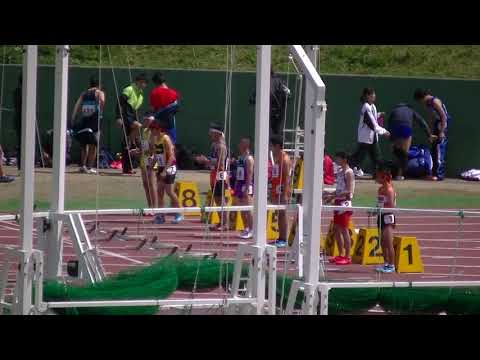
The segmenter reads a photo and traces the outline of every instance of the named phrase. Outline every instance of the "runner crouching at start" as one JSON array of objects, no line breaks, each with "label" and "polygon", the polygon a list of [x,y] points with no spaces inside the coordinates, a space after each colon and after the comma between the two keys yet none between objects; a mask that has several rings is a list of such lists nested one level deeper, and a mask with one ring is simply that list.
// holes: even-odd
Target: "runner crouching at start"
[{"label": "runner crouching at start", "polygon": [[[150,153],[153,154],[153,167],[157,175],[157,200],[158,208],[164,208],[164,197],[165,191],[171,201],[171,207],[179,208],[179,203],[178,198],[174,191],[173,186],[175,182],[176,170],[176,161],[174,147],[170,138],[166,132],[166,125],[164,122],[154,121],[149,126],[151,130],[150,141]],[[154,224],[161,224],[165,223],[165,219],[164,214],[157,214],[154,219]],[[177,213],[172,223],[176,224],[182,221],[183,217],[181,214]]]},{"label": "runner crouching at start", "polygon": [[[292,170],[292,166],[290,158],[283,149],[283,137],[279,135],[273,135],[270,139],[270,148],[272,155],[271,175],[270,184],[271,188],[270,195],[272,205],[288,205],[291,193],[291,187],[290,182]],[[288,223],[286,210],[278,210],[278,221],[279,235],[278,240],[274,243],[278,247],[285,247],[287,244]]]},{"label": "runner crouching at start", "polygon": [[[335,163],[339,166],[339,170],[336,175],[336,190],[334,194],[326,196],[328,202],[334,201],[334,206],[341,206],[347,208],[352,207],[352,202],[355,185],[355,178],[353,170],[349,167],[348,160],[348,155],[344,152],[337,152],[335,155]],[[349,224],[353,212],[345,210],[335,210],[333,222],[334,224],[334,235],[339,251],[339,256],[329,259],[329,262],[338,265],[346,265],[351,264],[350,252],[351,246],[351,239],[349,231]]]},{"label": "runner crouching at start", "polygon": [[[209,136],[211,143],[211,151],[209,157],[202,155],[195,157],[195,161],[199,164],[210,167],[210,181],[211,189],[216,206],[225,206],[227,203],[227,199],[225,196],[225,190],[230,190],[227,170],[228,156],[223,127],[219,124],[211,123],[209,130]],[[227,223],[227,212],[223,211],[222,210],[220,224],[217,225],[211,228],[212,231],[217,231],[228,230]],[[211,206],[212,204],[206,204]]]},{"label": "runner crouching at start", "polygon": [[[240,154],[239,158],[235,162],[235,171],[234,194],[233,202],[235,206],[247,206],[252,204],[253,194],[253,183],[254,161],[253,157],[250,153],[250,139],[247,137],[242,137],[238,146]],[[240,234],[240,238],[245,239],[249,239],[253,238],[252,227],[253,220],[251,211],[241,211],[241,214],[244,226],[244,230]]]}]

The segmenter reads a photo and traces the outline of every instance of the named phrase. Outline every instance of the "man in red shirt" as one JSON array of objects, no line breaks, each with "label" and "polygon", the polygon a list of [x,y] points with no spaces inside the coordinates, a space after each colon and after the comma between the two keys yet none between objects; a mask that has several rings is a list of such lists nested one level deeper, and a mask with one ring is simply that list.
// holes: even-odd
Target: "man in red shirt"
[{"label": "man in red shirt", "polygon": [[167,124],[167,132],[173,144],[176,145],[176,132],[175,115],[178,110],[178,97],[177,92],[166,85],[165,76],[161,73],[155,73],[152,80],[156,87],[151,91],[149,100],[151,108],[153,112],[152,116],[159,121],[161,120]]}]

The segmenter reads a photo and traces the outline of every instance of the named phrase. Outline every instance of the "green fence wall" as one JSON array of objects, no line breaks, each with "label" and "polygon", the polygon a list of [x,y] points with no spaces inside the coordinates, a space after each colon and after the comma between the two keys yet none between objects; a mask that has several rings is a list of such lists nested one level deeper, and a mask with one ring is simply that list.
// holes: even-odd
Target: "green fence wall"
[{"label": "green fence wall", "polygon": [[[444,101],[453,119],[449,129],[449,143],[447,159],[448,175],[454,177],[462,170],[469,168],[480,168],[480,123],[477,118],[477,108],[480,103],[480,81],[359,76],[323,75],[327,88],[327,96],[328,108],[326,130],[326,152],[332,153],[338,150],[355,151],[360,92],[363,87],[374,87],[377,92],[377,110],[388,112],[393,105],[399,102],[411,102],[414,89],[418,87],[425,87],[431,89],[433,93]],[[207,131],[209,122],[223,122],[225,117],[225,73],[221,71],[164,70],[168,84],[179,91],[181,95],[181,112],[177,115],[178,143],[187,145],[199,152],[208,152],[208,142]],[[88,80],[91,75],[101,76],[107,99],[104,120],[102,124],[103,144],[113,151],[119,151],[122,132],[115,125],[114,109],[116,100],[115,84],[111,68],[103,68],[100,73],[98,68],[71,67],[69,74],[69,115],[78,96],[88,84]],[[254,108],[248,105],[248,99],[255,85],[255,73],[235,73],[232,82],[232,134],[231,138],[232,150],[236,149],[235,145],[242,134],[254,135]],[[53,127],[54,68],[50,66],[39,66],[38,79],[38,102],[37,111],[41,133]],[[3,108],[13,108],[12,95],[21,67],[16,65],[7,65],[5,71]],[[15,138],[11,112],[5,111],[2,114],[2,126],[0,140],[6,149],[15,148]],[[113,69],[118,90],[128,84],[130,76],[128,69]],[[391,158],[389,141],[382,140],[382,148],[385,158]],[[425,136],[416,128],[414,143],[426,143]],[[293,123],[293,95],[289,105],[288,123]],[[153,75],[154,70],[132,69],[132,75],[142,72]],[[286,77],[291,89],[295,89],[295,76]],[[74,146],[74,153],[78,154],[78,146]],[[425,115],[423,109],[416,109]],[[142,110],[147,110],[147,103]],[[150,84],[146,93],[152,88]]]}]

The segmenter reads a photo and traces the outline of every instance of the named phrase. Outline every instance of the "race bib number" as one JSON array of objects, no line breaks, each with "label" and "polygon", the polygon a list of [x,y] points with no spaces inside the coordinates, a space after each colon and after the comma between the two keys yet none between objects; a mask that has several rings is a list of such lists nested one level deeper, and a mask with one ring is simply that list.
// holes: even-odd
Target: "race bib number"
[{"label": "race bib number", "polygon": [[228,176],[227,177],[227,172],[225,171],[220,171],[217,173],[216,180],[219,181],[224,181],[226,180]]},{"label": "race bib number", "polygon": [[166,174],[171,176],[175,175],[177,170],[175,165],[173,165],[166,168]]},{"label": "race bib number", "polygon": [[82,106],[82,114],[85,116],[89,116],[95,113],[97,109],[96,105],[92,104],[86,104]]},{"label": "race bib number", "polygon": [[272,177],[276,178],[280,176],[280,170],[278,165],[273,165],[272,170]]},{"label": "race bib number", "polygon": [[277,185],[275,189],[276,193],[276,194],[280,195],[281,194],[283,190],[283,186],[281,185]]},{"label": "race bib number", "polygon": [[236,173],[236,180],[243,181],[245,180],[245,172],[243,167],[238,167]]},{"label": "race bib number", "polygon": [[144,152],[149,150],[149,141],[147,140],[142,140],[141,143],[142,151],[144,151]]},{"label": "race bib number", "polygon": [[155,157],[155,161],[158,166],[163,167],[165,166],[165,162],[164,155],[162,154],[156,154]]},{"label": "race bib number", "polygon": [[387,225],[394,224],[395,222],[395,218],[393,214],[387,214],[389,215],[384,215],[384,223]]},{"label": "race bib number", "polygon": [[253,195],[253,185],[249,185],[248,188],[248,195]]}]

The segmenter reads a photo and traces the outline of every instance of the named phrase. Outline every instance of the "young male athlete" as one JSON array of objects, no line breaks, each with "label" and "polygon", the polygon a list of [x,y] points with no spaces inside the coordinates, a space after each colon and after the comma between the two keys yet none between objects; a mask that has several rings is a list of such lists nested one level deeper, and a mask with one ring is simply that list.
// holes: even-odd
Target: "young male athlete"
[{"label": "young male athlete", "polygon": [[[147,84],[147,79],[145,74],[141,74],[136,77],[134,83],[124,88],[119,97],[116,110],[117,114],[117,123],[119,126],[124,128],[125,134],[122,133],[122,144],[123,148],[122,157],[122,164],[123,174],[127,175],[134,174],[132,167],[131,160],[130,151],[137,146],[137,140],[139,140],[138,132],[142,125],[138,117],[138,111],[142,105],[144,100],[143,91]],[[124,138],[126,134],[127,139]]]},{"label": "young male athlete", "polygon": [[150,107],[153,112],[152,115],[158,120],[166,122],[166,130],[173,144],[175,145],[177,140],[176,127],[176,120],[175,115],[178,110],[178,95],[176,90],[168,87],[164,76],[162,73],[155,73],[151,81],[154,83],[155,87],[151,92],[149,97]]},{"label": "young male athlete", "polygon": [[[131,151],[132,155],[139,157],[139,163],[141,171],[142,181],[149,209],[150,208],[154,208],[157,202],[156,197],[154,169],[153,170],[154,163],[150,151],[150,142],[151,130],[149,127],[153,120],[149,117],[144,117],[143,127],[140,133],[140,146]],[[153,214],[145,214],[149,216]]]},{"label": "young male athlete", "polygon": [[[286,205],[289,201],[291,193],[291,187],[292,165],[290,158],[283,149],[283,137],[280,135],[272,135],[270,139],[270,149],[272,154],[271,177],[270,184],[271,188],[270,195],[272,204],[279,205]],[[288,224],[286,210],[280,210],[278,218],[279,235],[278,240],[274,243],[278,247],[284,247],[287,245],[287,241]]]},{"label": "young male athlete", "polygon": [[[225,141],[224,131],[222,126],[218,124],[212,123],[209,129],[209,136],[211,143],[211,151],[208,157],[201,155],[194,158],[196,162],[210,168],[210,183],[213,197],[217,206],[227,205],[227,200],[225,196],[225,190],[229,190],[228,167],[228,153]],[[214,231],[228,230],[227,223],[227,212],[222,212],[220,224],[211,228]]]},{"label": "young male athlete", "polygon": [[[381,244],[385,261],[384,266],[376,269],[377,272],[386,273],[395,273],[395,254],[393,244],[393,232],[396,222],[395,215],[387,211],[378,216],[377,224],[381,238]],[[393,187],[392,181],[391,166],[387,163],[382,163],[379,168],[376,178],[376,182],[381,185],[378,191],[378,202],[377,206],[382,209],[396,208],[396,194]]]},{"label": "young male athlete", "polygon": [[[253,196],[253,183],[254,159],[250,152],[250,138],[246,137],[241,137],[238,147],[240,155],[235,162],[235,173],[234,194],[233,201],[234,205],[242,206],[251,205]],[[244,230],[240,233],[240,238],[245,239],[249,239],[253,237],[252,228],[253,220],[251,211],[242,211],[241,214],[244,226]]]},{"label": "young male athlete", "polygon": [[[334,194],[327,196],[328,201],[334,200],[334,206],[341,206],[347,208],[352,207],[352,202],[355,186],[355,176],[353,170],[349,167],[348,160],[348,156],[344,151],[335,153],[335,163],[338,165],[339,169],[336,175],[336,190]],[[329,260],[329,261],[337,265],[346,265],[351,264],[350,251],[351,243],[351,239],[348,227],[353,212],[346,209],[344,210],[335,210],[333,219],[334,225],[334,234],[340,255]]]},{"label": "young male athlete", "polygon": [[445,176],[446,168],[445,162],[447,145],[448,143],[447,137],[448,131],[448,126],[452,119],[448,112],[444,103],[439,99],[431,94],[429,90],[417,89],[414,94],[414,99],[418,102],[425,106],[429,113],[430,117],[430,127],[431,125],[433,135],[435,135],[435,139],[432,139],[432,158],[433,162],[432,175],[427,179],[433,181],[443,180]]},{"label": "young male athlete", "polygon": [[[153,156],[154,169],[156,165],[157,183],[157,198],[158,208],[164,208],[164,194],[167,194],[171,201],[171,206],[175,208],[179,208],[178,198],[174,191],[173,186],[175,182],[176,170],[176,163],[174,147],[170,138],[166,132],[165,126],[166,126],[165,122],[153,121],[149,126],[151,130],[150,141],[150,151]],[[165,218],[163,214],[157,214],[154,219],[154,223],[159,224],[165,223]],[[177,224],[183,220],[183,216],[181,214],[177,213],[172,223]]]},{"label": "young male athlete", "polygon": [[[99,82],[94,76],[90,80],[89,88],[80,95],[74,107],[72,115],[72,121],[75,135],[74,136],[80,144],[81,152],[80,172],[91,174],[95,174],[96,153],[99,143],[100,132],[99,125],[105,104],[105,93],[99,89]],[[76,124],[75,119],[80,112],[81,119]]]}]

